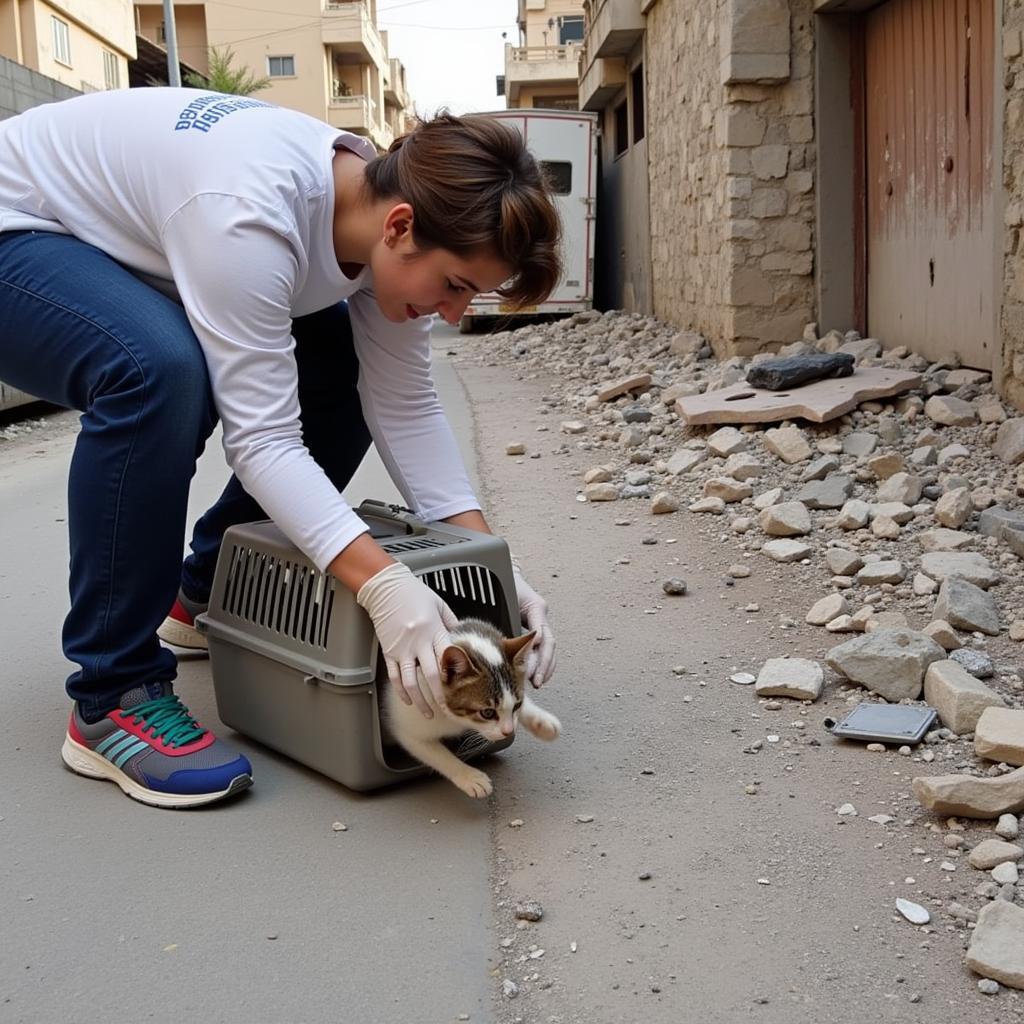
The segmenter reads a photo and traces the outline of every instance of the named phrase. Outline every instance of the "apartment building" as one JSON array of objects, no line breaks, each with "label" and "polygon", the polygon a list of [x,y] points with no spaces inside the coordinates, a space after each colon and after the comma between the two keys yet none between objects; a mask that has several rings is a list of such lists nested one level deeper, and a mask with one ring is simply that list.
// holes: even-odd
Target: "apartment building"
[{"label": "apartment building", "polygon": [[580,47],[584,31],[584,14],[582,4],[571,0],[518,0],[517,20],[519,35],[518,45],[505,44],[504,90],[508,108],[579,109],[578,92],[578,67]]},{"label": "apartment building", "polygon": [[128,87],[128,62],[136,57],[136,41],[131,0],[0,0],[0,56],[80,92]]},{"label": "apartment building", "polygon": [[[244,8],[235,3],[180,0],[174,4],[178,47],[182,59],[205,73],[211,48],[233,50],[236,67],[244,66],[272,81],[260,97],[309,114],[342,129],[368,137],[380,150],[386,150],[412,113],[402,64],[387,53],[386,34],[378,31],[376,0],[293,0],[286,6],[278,0],[247,0]],[[138,34],[158,44],[164,44],[162,0],[135,0]]]},{"label": "apartment building", "polygon": [[967,366],[990,370],[1005,397],[1024,408],[1024,132],[1024,0],[586,0],[579,89],[580,107],[602,112],[599,260],[606,272],[604,302],[647,311],[708,336],[720,356],[770,349],[798,339],[809,321],[822,330],[852,328],[935,359],[959,357]]}]

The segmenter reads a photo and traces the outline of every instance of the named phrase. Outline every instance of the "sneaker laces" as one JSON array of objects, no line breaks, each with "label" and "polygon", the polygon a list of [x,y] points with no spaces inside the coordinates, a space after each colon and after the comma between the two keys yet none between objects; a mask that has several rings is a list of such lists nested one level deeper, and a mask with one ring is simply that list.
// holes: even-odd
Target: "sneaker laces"
[{"label": "sneaker laces", "polygon": [[176,694],[169,694],[136,705],[124,713],[135,724],[144,723],[143,733],[148,733],[172,747],[179,747],[200,739],[206,734],[207,730],[197,722]]}]

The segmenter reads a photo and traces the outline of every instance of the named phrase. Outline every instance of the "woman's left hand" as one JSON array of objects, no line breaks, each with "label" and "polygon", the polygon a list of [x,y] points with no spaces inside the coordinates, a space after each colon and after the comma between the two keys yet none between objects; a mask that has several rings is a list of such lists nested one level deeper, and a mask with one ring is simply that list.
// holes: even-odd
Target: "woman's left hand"
[{"label": "woman's left hand", "polygon": [[546,601],[525,581],[517,564],[513,563],[513,574],[522,623],[529,630],[535,631],[536,635],[527,659],[527,677],[535,688],[539,688],[549,680],[555,669],[555,639],[548,620],[548,606]]}]

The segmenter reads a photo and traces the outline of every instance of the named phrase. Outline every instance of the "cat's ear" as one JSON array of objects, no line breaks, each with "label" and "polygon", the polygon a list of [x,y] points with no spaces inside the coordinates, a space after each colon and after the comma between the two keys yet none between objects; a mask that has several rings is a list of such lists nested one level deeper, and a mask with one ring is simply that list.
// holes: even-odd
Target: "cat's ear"
[{"label": "cat's ear", "polygon": [[514,639],[503,639],[502,644],[503,650],[507,659],[511,662],[515,663],[517,658],[521,659],[524,657],[536,635],[536,631],[532,631]]},{"label": "cat's ear", "polygon": [[473,668],[468,656],[462,648],[450,644],[443,653],[441,660],[442,676],[445,683],[451,685],[472,674]]}]

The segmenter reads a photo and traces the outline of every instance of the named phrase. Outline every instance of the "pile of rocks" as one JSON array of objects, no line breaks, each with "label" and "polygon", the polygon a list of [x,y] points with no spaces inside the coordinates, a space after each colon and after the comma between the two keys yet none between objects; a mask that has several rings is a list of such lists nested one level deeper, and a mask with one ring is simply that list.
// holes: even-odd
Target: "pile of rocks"
[{"label": "pile of rocks", "polygon": [[[842,680],[841,696],[854,705],[871,693],[889,701],[928,701],[943,719],[915,759],[952,761],[958,774],[914,780],[919,801],[937,814],[986,819],[1024,810],[1024,687],[1011,641],[1024,641],[1024,465],[1024,418],[1004,406],[985,373],[925,358],[852,333],[818,336],[814,325],[780,354],[846,351],[862,366],[881,365],[921,373],[922,388],[894,399],[870,402],[828,423],[689,427],[677,415],[675,399],[733,385],[772,353],[717,362],[703,337],[640,315],[580,313],[565,321],[492,335],[475,342],[481,361],[507,360],[557,381],[543,403],[560,420],[561,450],[593,453],[593,464],[576,486],[578,501],[642,501],[650,514],[689,514],[697,529],[732,535],[744,570],[784,576],[800,566],[802,583],[819,572],[820,595],[806,612],[805,621],[830,633],[854,635],[831,648],[825,662]],[[810,701],[821,695],[825,675],[817,661],[773,657],[760,669],[754,690],[760,698],[789,697]],[[1024,945],[1021,919],[999,909],[986,917]],[[1023,898],[1015,882],[992,883],[983,895],[1007,904]],[[1017,984],[1006,965],[990,969],[986,976]],[[536,456],[524,438],[514,452]]]}]

